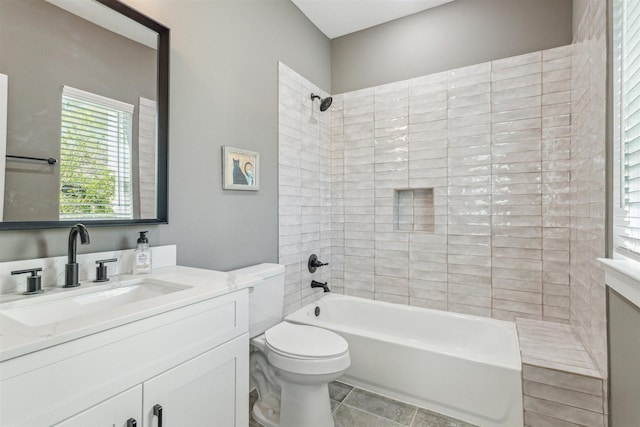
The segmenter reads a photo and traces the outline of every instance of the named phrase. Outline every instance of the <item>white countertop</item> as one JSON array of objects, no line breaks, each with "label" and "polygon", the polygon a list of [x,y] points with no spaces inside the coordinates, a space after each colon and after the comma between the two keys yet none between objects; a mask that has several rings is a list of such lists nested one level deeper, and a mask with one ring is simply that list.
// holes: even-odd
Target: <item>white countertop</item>
[{"label": "white countertop", "polygon": [[598,261],[604,266],[605,272],[605,280],[607,285],[614,290],[640,308],[640,262],[628,259],[611,259],[599,258]]},{"label": "white countertop", "polygon": [[[152,270],[152,274],[138,275],[125,274],[111,277],[109,282],[104,283],[82,282],[80,287],[72,289],[55,288],[44,293],[32,296],[25,296],[14,294],[0,296],[0,361],[6,360],[125,324],[252,286],[257,282],[257,278],[216,271],[178,266],[172,266]],[[2,310],[22,306],[39,304],[46,301],[110,289],[125,285],[127,281],[140,278],[163,281],[190,288],[133,303],[121,305],[108,310],[98,311],[89,315],[62,320],[58,322],[29,327],[2,314]]]}]

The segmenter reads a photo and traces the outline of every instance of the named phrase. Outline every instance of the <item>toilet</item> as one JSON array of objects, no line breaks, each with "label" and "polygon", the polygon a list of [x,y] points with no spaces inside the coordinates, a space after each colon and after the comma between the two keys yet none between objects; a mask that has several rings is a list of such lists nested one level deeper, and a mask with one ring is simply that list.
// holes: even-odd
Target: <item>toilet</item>
[{"label": "toilet", "polygon": [[327,384],[340,377],[350,364],[348,345],[345,339],[331,331],[316,327],[295,324],[283,321],[284,293],[284,266],[276,264],[260,264],[229,272],[244,275],[250,275],[261,279],[249,292],[249,329],[251,341],[250,370],[251,388],[257,388],[259,398],[252,408],[254,418],[266,427],[334,427]]}]

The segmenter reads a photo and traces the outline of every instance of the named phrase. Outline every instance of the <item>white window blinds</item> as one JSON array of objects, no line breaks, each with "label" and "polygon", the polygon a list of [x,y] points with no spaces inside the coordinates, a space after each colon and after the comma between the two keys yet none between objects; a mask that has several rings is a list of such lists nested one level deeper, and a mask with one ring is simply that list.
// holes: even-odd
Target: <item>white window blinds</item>
[{"label": "white window blinds", "polygon": [[63,89],[61,123],[60,188],[60,219],[99,219],[116,218],[129,219],[133,218],[132,176],[131,153],[132,123],[134,106],[129,104],[66,86]]}]

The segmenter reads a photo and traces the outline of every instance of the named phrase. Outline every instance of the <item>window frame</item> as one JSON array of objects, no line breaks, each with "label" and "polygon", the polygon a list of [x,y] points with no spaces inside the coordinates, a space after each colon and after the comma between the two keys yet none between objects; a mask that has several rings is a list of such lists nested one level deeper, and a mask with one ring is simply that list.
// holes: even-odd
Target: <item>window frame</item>
[{"label": "window frame", "polygon": [[[131,220],[135,218],[134,205],[133,172],[133,122],[135,109],[134,105],[68,86],[64,86],[62,90],[61,105],[61,129],[60,190],[59,219],[73,221],[122,220]],[[101,169],[112,172],[115,177],[114,199],[109,205],[115,212],[110,215],[106,214],[102,215],[96,213],[86,214],[66,214],[62,212],[63,207],[62,196],[64,184],[61,170],[64,166],[64,155],[65,145],[64,140],[65,130],[72,126],[72,122],[67,120],[73,111],[64,109],[68,101],[86,106],[87,112],[103,109],[108,111],[110,115],[117,116],[116,126],[109,124],[107,132],[111,137],[105,148],[107,153],[115,153],[116,162],[111,154],[104,163],[100,164]],[[72,150],[83,143],[70,143],[67,149]],[[119,160],[122,156],[128,157],[124,163]],[[92,126],[92,121],[87,120],[86,126]],[[125,209],[124,214],[116,212]],[[101,131],[88,131],[96,134]],[[122,124],[126,127],[123,134]],[[115,133],[116,139],[112,138]],[[129,202],[120,203],[124,200]]]},{"label": "window frame", "polygon": [[[612,197],[612,254],[613,258],[631,259],[640,262],[640,238],[625,238],[624,234],[626,229],[636,230],[640,235],[640,214],[629,218],[625,198],[625,134],[625,86],[625,63],[626,9],[627,0],[611,0],[612,28],[611,47],[612,53],[611,78],[612,92],[612,112],[610,118],[612,125],[612,164],[613,168]],[[640,17],[634,22],[636,32],[640,36]],[[640,64],[640,52],[637,50],[638,55],[633,60]],[[640,90],[636,98],[640,103]],[[635,226],[629,226],[629,222],[636,222]],[[635,47],[640,48],[640,41],[638,41]],[[635,125],[640,126],[640,118]],[[635,203],[640,204],[640,198]],[[640,165],[639,161],[633,165]],[[640,83],[640,77],[636,80]]]}]

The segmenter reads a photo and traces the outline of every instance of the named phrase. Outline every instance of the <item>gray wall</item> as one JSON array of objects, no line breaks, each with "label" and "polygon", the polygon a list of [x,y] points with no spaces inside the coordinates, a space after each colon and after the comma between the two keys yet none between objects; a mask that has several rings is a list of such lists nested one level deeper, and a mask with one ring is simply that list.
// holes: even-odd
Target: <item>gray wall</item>
[{"label": "gray wall", "polygon": [[[156,51],[148,47],[104,29],[65,11],[43,0],[1,0],[0,5],[0,72],[8,75],[8,113],[7,154],[60,159],[61,86],[68,86],[136,105],[140,96],[155,100],[156,84]],[[60,163],[53,166],[34,162],[8,161],[6,169],[4,221],[56,221],[59,215]],[[137,151],[134,147],[134,190],[137,194]],[[137,140],[138,107],[133,118],[133,141]]]},{"label": "gray wall", "polygon": [[[134,247],[138,229],[149,229],[151,245],[177,243],[178,261],[184,265],[221,269],[229,269],[253,263],[277,261],[278,234],[277,157],[278,112],[278,59],[328,91],[330,87],[330,43],[289,0],[240,1],[236,0],[201,1],[167,0],[160,2],[144,0],[127,0],[128,4],[170,27],[172,31],[169,189],[170,193],[169,225],[150,227],[89,228],[92,242],[90,246],[82,246],[79,251],[86,252]],[[67,230],[41,230],[37,231],[0,231],[0,261],[66,254]],[[221,190],[221,145],[229,145],[261,152],[261,188],[259,192]]]},{"label": "gray wall", "polygon": [[332,84],[332,93],[340,93],[383,84],[516,55],[570,44],[572,40],[572,0],[457,0],[445,5],[339,38],[331,40]]},{"label": "gray wall", "polygon": [[[566,44],[571,40],[571,0],[458,0],[431,12],[433,17],[425,22],[417,15],[331,42],[288,0],[166,0],[159,2],[144,0],[125,0],[129,4],[172,28],[170,154],[170,196],[169,225],[142,227],[90,228],[92,244],[80,248],[80,253],[134,247],[138,229],[149,229],[151,245],[178,243],[178,262],[184,265],[222,269],[266,261],[277,261],[278,228],[277,163],[277,60],[281,61],[325,90],[330,92],[332,79],[343,79],[340,67],[353,66],[352,79],[359,88],[383,83],[369,76],[375,67],[395,69],[401,74],[385,77],[392,81],[535,50]],[[0,261],[62,255],[66,252],[67,230],[0,231]],[[261,155],[261,190],[257,192],[221,191],[220,152],[223,144],[259,151]],[[363,70],[357,63],[350,65],[338,60],[337,56],[352,56],[364,62],[367,52],[375,55]],[[416,62],[433,67],[417,70],[407,65]],[[358,42],[350,46],[337,46],[351,37]],[[337,82],[334,92],[353,89]],[[395,48],[400,42],[409,43],[407,50]],[[444,25],[432,21],[438,16],[446,21]],[[360,45],[366,40],[373,46],[370,50]],[[565,35],[545,44],[556,33]],[[336,68],[331,71],[332,49]],[[541,12],[552,8],[552,17]],[[386,33],[382,27],[397,30]],[[416,46],[424,53],[416,55]],[[373,61],[381,57],[383,64]],[[377,37],[367,37],[370,31]]]},{"label": "gray wall", "polygon": [[609,288],[608,296],[609,330],[609,355],[610,405],[609,409],[610,417],[610,425],[614,427],[635,426],[640,425],[640,411],[637,406],[640,401],[640,369],[638,369],[638,356],[640,352],[640,308]]}]

